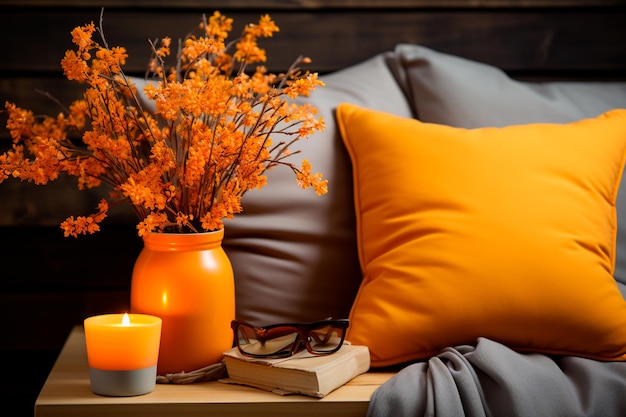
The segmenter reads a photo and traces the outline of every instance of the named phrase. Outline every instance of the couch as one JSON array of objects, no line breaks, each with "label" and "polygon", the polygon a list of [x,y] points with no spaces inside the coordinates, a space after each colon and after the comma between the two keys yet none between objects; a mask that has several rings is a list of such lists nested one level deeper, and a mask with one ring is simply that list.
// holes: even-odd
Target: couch
[{"label": "couch", "polygon": [[[618,416],[626,414],[626,321],[626,194],[619,182],[623,165],[622,148],[613,148],[624,135],[624,113],[626,82],[526,82],[512,79],[499,68],[413,44],[399,44],[395,49],[323,77],[326,86],[309,97],[326,121],[327,129],[301,144],[302,154],[329,179],[329,194],[322,197],[294,188],[288,172],[270,171],[266,188],[249,192],[244,199],[245,212],[227,223],[224,245],[235,269],[238,318],[259,324],[350,317],[349,340],[370,346],[373,370],[392,369],[401,371],[375,393],[370,406],[370,415],[509,415]],[[607,171],[602,196],[593,197],[588,180],[577,176],[588,167],[592,172]],[[464,143],[489,135],[500,155]],[[605,156],[595,155],[585,146],[602,136],[608,145]],[[598,125],[613,117],[618,128],[613,132],[597,131]],[[494,206],[499,208],[486,222],[482,217]],[[569,192],[579,187],[582,194],[575,196]],[[433,162],[439,158],[446,161],[442,167]],[[484,158],[474,165],[470,157]]]}]

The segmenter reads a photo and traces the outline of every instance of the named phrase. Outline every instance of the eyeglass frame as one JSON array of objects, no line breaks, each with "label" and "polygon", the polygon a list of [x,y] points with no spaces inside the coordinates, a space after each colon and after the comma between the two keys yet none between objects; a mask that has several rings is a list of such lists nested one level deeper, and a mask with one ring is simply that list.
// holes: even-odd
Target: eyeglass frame
[{"label": "eyeglass frame", "polygon": [[[305,323],[282,323],[269,325],[261,327],[257,327],[243,320],[236,319],[231,321],[231,328],[233,331],[234,340],[233,344],[237,347],[239,352],[245,356],[255,358],[286,358],[294,355],[303,349],[299,346],[304,346],[307,352],[313,355],[320,356],[333,354],[340,350],[344,343],[349,323],[349,319],[334,319],[330,318],[328,319]],[[284,353],[278,352],[267,354],[256,354],[244,351],[240,344],[238,336],[238,326],[245,326],[253,330],[258,337],[259,331],[266,332],[276,328],[284,327],[288,327],[292,328],[296,331],[297,335],[293,342],[293,347]],[[313,349],[307,337],[310,330],[324,326],[329,325],[342,330],[341,339],[335,348],[325,351],[317,351]],[[296,343],[299,339],[301,343]]]}]

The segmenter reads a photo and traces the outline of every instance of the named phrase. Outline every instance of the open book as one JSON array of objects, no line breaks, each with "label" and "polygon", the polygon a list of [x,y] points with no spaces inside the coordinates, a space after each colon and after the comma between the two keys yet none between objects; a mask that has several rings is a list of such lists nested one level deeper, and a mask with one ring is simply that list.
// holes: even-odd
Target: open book
[{"label": "open book", "polygon": [[315,356],[304,350],[289,358],[273,359],[260,359],[247,357],[240,354],[236,347],[224,353],[225,362],[229,377],[221,382],[246,385],[274,392],[282,395],[289,394],[302,394],[320,398],[346,383],[356,376],[368,371],[370,366],[370,357],[368,347],[344,344],[338,352],[329,355]]}]

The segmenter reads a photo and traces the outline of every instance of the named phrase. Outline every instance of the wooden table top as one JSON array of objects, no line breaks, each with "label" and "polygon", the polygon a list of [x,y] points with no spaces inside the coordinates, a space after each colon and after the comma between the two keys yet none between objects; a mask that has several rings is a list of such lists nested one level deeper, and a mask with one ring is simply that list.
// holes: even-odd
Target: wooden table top
[{"label": "wooden table top", "polygon": [[295,416],[302,417],[322,415],[343,416],[365,416],[369,400],[377,387],[394,375],[390,372],[369,372],[359,376],[321,399],[298,395],[283,396],[253,388],[214,381],[184,385],[157,384],[154,391],[148,394],[134,397],[106,397],[93,394],[90,385],[83,326],[77,326],[71,332],[35,404],[35,417],[58,416],[70,417],[75,416],[155,416],[222,416]]}]

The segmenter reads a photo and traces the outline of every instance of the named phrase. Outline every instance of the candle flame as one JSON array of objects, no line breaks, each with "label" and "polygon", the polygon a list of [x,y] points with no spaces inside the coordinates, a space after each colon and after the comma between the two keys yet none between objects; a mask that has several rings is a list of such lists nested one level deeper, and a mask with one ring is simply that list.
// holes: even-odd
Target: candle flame
[{"label": "candle flame", "polygon": [[128,313],[124,313],[124,314],[122,318],[122,326],[130,326],[130,317],[129,319]]}]

